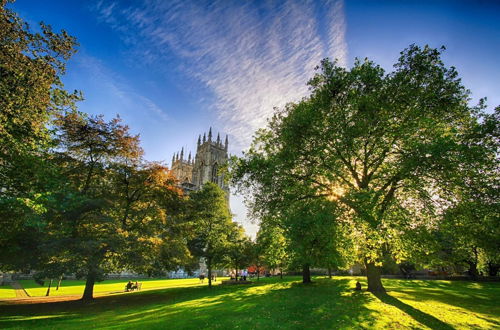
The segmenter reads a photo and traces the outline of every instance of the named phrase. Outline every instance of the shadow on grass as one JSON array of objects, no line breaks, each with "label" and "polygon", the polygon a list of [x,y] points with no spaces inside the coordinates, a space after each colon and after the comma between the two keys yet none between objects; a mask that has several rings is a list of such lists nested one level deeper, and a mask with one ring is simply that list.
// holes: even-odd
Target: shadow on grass
[{"label": "shadow on grass", "polygon": [[493,324],[498,328],[500,329],[500,322],[496,320],[489,318],[484,317],[477,315],[475,316],[480,319]]},{"label": "shadow on grass", "polygon": [[[373,325],[375,321],[375,312],[365,307],[370,299],[369,295],[354,295],[349,286],[349,280],[340,280],[333,284],[319,280],[312,284],[303,284],[296,281],[285,280],[264,283],[248,288],[240,289],[236,292],[226,291],[228,293],[219,292],[215,301],[207,301],[203,305],[179,304],[175,310],[179,313],[171,320],[178,326],[202,326],[214,328],[227,328],[240,327],[273,329],[278,328],[315,328],[319,329],[334,328],[350,328],[357,327],[361,324],[366,326]],[[190,324],[182,324],[185,319],[191,319]]]},{"label": "shadow on grass", "polygon": [[206,327],[223,329],[236,327],[257,328],[348,328],[360,326],[369,327],[375,325],[377,313],[364,306],[372,299],[369,294],[353,294],[349,280],[337,280],[333,286],[331,282],[319,280],[311,285],[294,284],[297,279],[263,281],[248,286],[218,286],[211,289],[203,287],[172,288],[127,295],[102,297],[87,305],[77,301],[70,302],[9,306],[0,312],[0,327],[13,327],[80,328],[98,324],[102,328],[137,328],[138,326],[150,328],[163,328],[167,325],[173,328],[191,328]]},{"label": "shadow on grass", "polygon": [[400,280],[387,280],[383,283],[388,290],[398,292],[398,297],[403,299],[422,303],[427,301],[436,302],[440,302],[444,304],[451,304],[456,307],[462,308],[476,314],[476,318],[478,313],[490,316],[489,321],[496,325],[495,317],[498,317],[500,310],[499,306],[500,286],[496,283],[479,283],[459,281],[449,282],[444,281]]},{"label": "shadow on grass", "polygon": [[[393,328],[418,327],[418,323],[434,329],[453,329],[450,325],[387,294],[374,296],[367,292],[353,292],[355,279],[336,278],[335,280],[316,278],[312,284],[302,284],[299,277],[288,277],[282,280],[273,278],[256,281],[251,285],[216,286],[211,289],[205,286],[167,288],[120,295],[111,295],[99,297],[90,304],[84,304],[78,301],[39,303],[27,305],[4,305],[0,307],[0,328],[14,327],[19,328],[88,328],[92,327],[107,328],[133,328],[162,329],[166,328],[185,329],[201,328],[220,329],[236,328],[289,329],[313,328],[320,329],[371,328],[384,327]],[[464,294],[464,304],[470,300],[470,307],[478,301],[473,296],[480,289],[482,293],[486,287],[479,289],[463,289],[461,285],[457,287],[442,283],[413,282],[409,283],[390,280],[386,282],[391,289],[400,294],[411,294],[415,300],[424,301],[441,292],[443,301],[454,304],[458,294]],[[495,294],[498,290],[492,286],[489,295],[491,301],[487,306],[491,308],[496,303]],[[493,325],[498,325],[498,319],[492,316],[492,320],[483,319]],[[471,307],[472,312],[479,310]]]},{"label": "shadow on grass", "polygon": [[410,316],[416,321],[432,329],[444,329],[453,330],[454,328],[446,323],[440,320],[433,316],[423,312],[411,306],[404,303],[396,298],[391,296],[386,293],[376,293],[375,296],[381,301],[387,304],[391,305],[399,309],[404,312]]}]

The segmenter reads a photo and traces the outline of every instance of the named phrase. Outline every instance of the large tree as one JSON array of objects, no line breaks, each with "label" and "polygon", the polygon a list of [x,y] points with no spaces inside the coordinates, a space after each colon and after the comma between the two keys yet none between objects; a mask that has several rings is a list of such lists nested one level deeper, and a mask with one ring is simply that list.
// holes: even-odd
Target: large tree
[{"label": "large tree", "polygon": [[237,279],[239,271],[245,269],[252,264],[253,259],[254,255],[254,247],[253,243],[248,236],[245,235],[244,228],[237,224],[233,222],[233,226],[230,230],[228,238],[228,243],[225,249],[226,249],[225,255],[227,267],[235,270]]},{"label": "large tree", "polygon": [[120,252],[122,263],[125,268],[143,274],[161,274],[165,271],[176,269],[187,264],[192,260],[187,244],[186,231],[188,227],[185,216],[186,199],[177,185],[177,181],[167,168],[157,163],[143,162],[139,164],[130,164],[124,163],[116,165],[112,170],[112,183],[113,191],[110,195],[113,199],[113,217],[119,221],[123,230],[127,232],[126,248]]},{"label": "large tree", "polygon": [[51,242],[60,242],[60,250],[69,262],[68,271],[86,278],[86,283],[83,300],[92,300],[94,283],[103,279],[106,273],[125,269],[150,272],[162,267],[169,269],[175,268],[171,261],[177,256],[181,260],[183,254],[188,254],[186,244],[171,244],[180,237],[176,232],[176,215],[181,207],[181,192],[175,185],[175,180],[163,166],[144,163],[138,137],[130,134],[128,127],[121,124],[119,119],[106,121],[100,116],[94,117],[72,112],[60,116],[57,122],[57,146],[54,150],[53,157],[60,175],[65,180],[65,184],[60,186],[55,196],[59,206],[50,209],[44,218],[47,226],[51,228],[49,237]]},{"label": "large tree", "polygon": [[260,243],[268,246],[267,257],[272,268],[282,270],[285,265],[297,269],[302,269],[303,283],[311,283],[310,268],[315,267],[338,268],[343,263],[345,250],[343,247],[349,239],[342,229],[343,225],[339,218],[338,205],[330,202],[325,196],[319,195],[309,187],[292,177],[284,177],[290,174],[283,166],[285,162],[293,161],[291,155],[283,154],[272,156],[266,152],[274,152],[280,144],[265,144],[255,146],[250,151],[250,158],[237,160],[233,160],[233,175],[241,190],[254,195],[253,200],[249,204],[255,218],[259,218],[261,222]]},{"label": "large tree", "polygon": [[290,104],[276,112],[267,128],[257,133],[253,146],[240,162],[238,178],[254,193],[254,212],[278,212],[291,199],[302,201],[325,198],[336,204],[341,212],[337,218],[348,224],[357,245],[357,251],[366,267],[369,290],[375,292],[384,291],[380,276],[383,247],[404,258],[403,238],[422,227],[431,228],[446,207],[446,201],[453,198],[449,188],[456,184],[475,147],[466,143],[466,133],[478,124],[478,114],[483,106],[472,108],[468,105],[469,93],[461,83],[455,68],[445,66],[441,59],[441,50],[413,45],[403,51],[392,72],[387,74],[381,67],[368,60],[357,60],[350,70],[337,66],[326,58],[318,68],[318,72],[309,82],[312,94],[297,104]]},{"label": "large tree", "polygon": [[0,3],[0,183],[0,196],[23,196],[30,190],[33,176],[37,169],[43,166],[39,157],[40,153],[47,149],[51,140],[49,124],[54,114],[65,108],[74,107],[74,102],[82,97],[78,93],[70,94],[63,89],[61,77],[65,72],[66,63],[76,51],[76,40],[64,31],[57,33],[53,31],[50,25],[40,24],[40,33],[32,32],[28,24],[24,22],[11,10],[7,8],[7,1],[3,0]]},{"label": "large tree", "polygon": [[471,155],[471,161],[463,165],[462,176],[458,177],[459,184],[454,187],[454,197],[445,213],[444,220],[440,222],[435,234],[444,244],[438,246],[435,255],[442,255],[446,256],[447,261],[457,266],[465,264],[469,274],[473,277],[479,276],[479,267],[492,276],[496,275],[500,266],[500,229],[498,222],[500,209],[499,205],[500,163],[498,158],[500,154],[500,107],[496,107],[494,114],[484,114],[482,121],[467,134],[467,142],[468,146],[475,146],[476,152]]},{"label": "large tree", "polygon": [[263,219],[260,224],[259,232],[257,232],[256,243],[260,252],[262,255],[263,263],[268,270],[279,270],[281,278],[283,276],[283,272],[288,268],[291,258],[291,253],[289,243],[283,232],[283,229],[274,222],[269,219]]},{"label": "large tree", "polygon": [[0,236],[0,269],[5,270],[29,269],[36,264],[42,248],[41,240],[43,239],[46,227],[39,219],[45,208],[42,204],[57,182],[47,155],[52,145],[51,126],[54,115],[65,109],[74,108],[75,102],[81,98],[79,93],[70,94],[63,89],[61,78],[65,71],[66,63],[75,52],[76,40],[64,31],[57,33],[48,25],[41,23],[39,33],[35,32],[11,10],[7,8],[9,1],[1,0],[0,5],[0,224],[2,228]]},{"label": "large tree", "polygon": [[231,214],[227,203],[226,194],[220,187],[213,183],[207,181],[199,191],[190,192],[190,204],[188,210],[188,215],[192,223],[192,228],[194,236],[191,242],[191,249],[194,255],[204,259],[208,272],[208,278],[209,288],[212,284],[211,274],[215,266],[224,264],[225,259],[230,245],[230,238],[234,230]]},{"label": "large tree", "polygon": [[293,251],[291,261],[296,268],[302,268],[303,283],[311,283],[311,278],[310,269],[314,267],[337,268],[342,266],[343,255],[344,249],[340,249],[349,238],[341,235],[341,224],[338,220],[336,205],[323,198],[301,200],[300,202],[289,204],[283,212],[279,220],[289,243],[289,248]]}]

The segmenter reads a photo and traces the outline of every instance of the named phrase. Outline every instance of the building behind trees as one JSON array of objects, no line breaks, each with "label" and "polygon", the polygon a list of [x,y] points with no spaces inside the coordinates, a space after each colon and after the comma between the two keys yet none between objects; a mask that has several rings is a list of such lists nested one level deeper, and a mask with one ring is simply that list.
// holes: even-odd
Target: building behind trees
[{"label": "building behind trees", "polygon": [[204,133],[202,138],[200,133],[197,143],[196,153],[193,158],[190,151],[186,158],[183,147],[180,152],[173,155],[171,164],[171,168],[174,175],[180,182],[181,187],[187,192],[200,189],[206,182],[212,182],[218,185],[226,194],[227,201],[229,198],[229,186],[225,181],[221,169],[226,166],[228,159],[228,139],[227,134],[223,143],[219,133],[215,139],[212,135],[212,129],[210,128],[208,134]]}]

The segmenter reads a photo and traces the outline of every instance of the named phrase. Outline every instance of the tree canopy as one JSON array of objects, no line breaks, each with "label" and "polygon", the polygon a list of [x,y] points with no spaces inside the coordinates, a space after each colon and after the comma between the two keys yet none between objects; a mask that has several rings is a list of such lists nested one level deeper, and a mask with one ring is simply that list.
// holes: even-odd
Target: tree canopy
[{"label": "tree canopy", "polygon": [[[356,255],[366,266],[370,291],[383,291],[379,269],[384,245],[397,257],[403,260],[411,248],[403,242],[406,236],[433,228],[449,204],[457,198],[452,187],[463,185],[463,171],[478,172],[487,158],[495,153],[483,143],[471,143],[471,134],[480,124],[483,102],[476,107],[468,106],[469,92],[462,84],[455,68],[445,66],[441,59],[442,50],[412,45],[403,51],[392,72],[386,74],[382,68],[369,60],[357,60],[350,70],[338,66],[327,59],[323,60],[316,75],[308,82],[312,94],[298,103],[292,103],[277,110],[265,129],[258,131],[251,148],[235,165],[235,177],[242,189],[253,194],[252,210],[256,216],[281,216],[295,204],[304,204],[314,200],[326,200],[335,205],[337,213],[335,220],[348,226],[351,238],[356,242]],[[294,227],[302,226],[304,217],[298,216],[302,220],[294,222]]]},{"label": "tree canopy", "polygon": [[36,157],[37,153],[47,149],[51,139],[50,129],[48,125],[55,114],[62,109],[74,108],[75,102],[82,98],[79,92],[70,93],[65,90],[60,77],[65,73],[66,63],[76,51],[77,41],[64,30],[58,33],[54,32],[50,25],[40,24],[40,33],[32,32],[28,24],[24,22],[11,10],[6,8],[6,0],[1,0],[0,5],[0,164],[0,179],[2,183],[0,194],[16,194],[21,195],[29,189],[30,180],[39,162]]},{"label": "tree canopy", "polygon": [[193,232],[192,249],[194,256],[203,257],[207,267],[209,286],[213,285],[211,277],[213,268],[224,263],[229,250],[230,239],[235,229],[227,202],[226,193],[217,185],[211,182],[207,182],[203,186],[201,190],[190,193],[188,216],[192,224]]}]

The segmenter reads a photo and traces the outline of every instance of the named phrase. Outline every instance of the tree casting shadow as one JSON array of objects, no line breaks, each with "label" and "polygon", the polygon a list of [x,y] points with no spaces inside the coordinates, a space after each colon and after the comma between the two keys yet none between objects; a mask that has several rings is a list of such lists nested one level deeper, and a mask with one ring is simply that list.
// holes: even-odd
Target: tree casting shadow
[{"label": "tree casting shadow", "polygon": [[[172,328],[204,328],[208,323],[214,328],[227,328],[228,324],[240,324],[244,327],[253,328],[300,328],[309,327],[321,329],[330,328],[354,328],[362,324],[369,327],[374,325],[376,317],[371,310],[366,307],[370,299],[370,295],[344,294],[352,289],[349,280],[337,280],[334,285],[326,285],[327,281],[319,280],[311,286],[295,282],[296,278],[277,281],[263,281],[250,286],[217,286],[211,289],[204,287],[166,289],[127,295],[100,297],[91,304],[84,304],[78,301],[6,306],[6,310],[0,310],[0,328],[22,328],[41,327],[50,328],[79,327],[84,328],[98,323],[100,327],[141,327],[162,328],[167,321]],[[252,290],[261,287],[265,289],[269,284],[273,287],[260,293]]]},{"label": "tree casting shadow", "polygon": [[397,308],[404,312],[410,316],[415,320],[428,327],[432,329],[446,329],[453,330],[454,328],[448,324],[440,320],[433,316],[423,312],[411,306],[404,303],[396,298],[391,296],[386,293],[376,293],[375,296],[381,301],[386,304],[392,305]]}]

